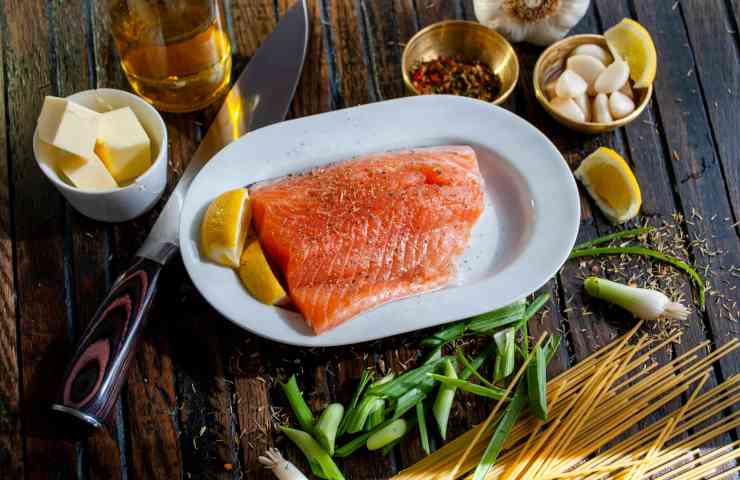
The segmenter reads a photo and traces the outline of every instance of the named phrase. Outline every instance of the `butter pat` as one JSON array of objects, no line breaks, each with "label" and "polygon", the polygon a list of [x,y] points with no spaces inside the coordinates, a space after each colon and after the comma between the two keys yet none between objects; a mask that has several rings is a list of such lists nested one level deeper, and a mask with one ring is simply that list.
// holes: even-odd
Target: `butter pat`
[{"label": "butter pat", "polygon": [[151,164],[151,154],[150,139],[130,107],[126,107],[100,114],[97,132],[97,142],[94,147],[95,152],[118,183],[124,183],[134,179],[146,171]]},{"label": "butter pat", "polygon": [[63,179],[72,185],[83,190],[92,191],[103,191],[117,188],[118,185],[101,161],[94,153],[90,152],[86,158],[65,151],[44,142],[40,142],[39,146],[42,159],[53,167]]},{"label": "butter pat", "polygon": [[100,117],[99,113],[75,103],[62,98],[46,96],[39,118],[37,130],[39,139],[60,149],[79,156],[86,157],[91,155],[95,146],[98,121]]}]

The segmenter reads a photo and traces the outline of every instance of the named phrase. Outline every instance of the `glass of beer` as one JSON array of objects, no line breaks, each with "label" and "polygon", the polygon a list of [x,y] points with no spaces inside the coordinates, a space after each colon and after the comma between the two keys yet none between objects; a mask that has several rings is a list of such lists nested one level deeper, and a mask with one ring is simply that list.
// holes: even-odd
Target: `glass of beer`
[{"label": "glass of beer", "polygon": [[111,27],[121,60],[122,67],[134,91],[161,111],[172,112],[188,112],[202,109],[216,100],[228,87],[231,71],[231,47],[227,33],[222,0],[107,0]]}]

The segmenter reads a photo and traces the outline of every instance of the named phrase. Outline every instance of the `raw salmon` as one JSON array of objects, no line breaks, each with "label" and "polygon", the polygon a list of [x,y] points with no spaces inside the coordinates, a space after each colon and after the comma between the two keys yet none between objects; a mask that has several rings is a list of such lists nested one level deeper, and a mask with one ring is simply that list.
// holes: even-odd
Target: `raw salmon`
[{"label": "raw salmon", "polygon": [[474,150],[466,146],[441,146],[367,155],[295,176],[250,188],[255,229],[264,250],[282,274],[291,299],[317,334],[328,330],[362,312],[387,302],[441,288],[452,280],[456,271],[455,260],[467,246],[472,228],[483,210],[483,184]]}]

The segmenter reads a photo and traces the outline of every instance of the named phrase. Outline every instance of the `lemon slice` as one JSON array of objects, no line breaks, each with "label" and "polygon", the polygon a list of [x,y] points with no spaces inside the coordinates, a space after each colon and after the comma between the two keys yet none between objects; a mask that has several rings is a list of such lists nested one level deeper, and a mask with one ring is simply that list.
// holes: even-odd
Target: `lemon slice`
[{"label": "lemon slice", "polygon": [[212,201],[205,213],[201,228],[201,253],[210,260],[223,265],[235,268],[239,266],[241,253],[244,247],[246,236],[251,219],[251,212],[248,193],[245,187],[225,192]]},{"label": "lemon slice", "polygon": [[641,194],[638,182],[626,161],[616,152],[609,148],[601,147],[584,159],[574,174],[582,183],[601,211],[614,223],[623,223],[636,216],[641,206]]},{"label": "lemon slice", "polygon": [[243,284],[253,297],[264,304],[272,305],[283,302],[287,297],[286,293],[271,268],[265,256],[258,240],[254,239],[249,242],[241,257],[241,261],[238,272]]},{"label": "lemon slice", "polygon": [[650,33],[638,22],[627,18],[605,32],[604,36],[613,56],[621,58],[629,64],[630,74],[636,88],[646,88],[654,81],[657,67],[657,53]]}]

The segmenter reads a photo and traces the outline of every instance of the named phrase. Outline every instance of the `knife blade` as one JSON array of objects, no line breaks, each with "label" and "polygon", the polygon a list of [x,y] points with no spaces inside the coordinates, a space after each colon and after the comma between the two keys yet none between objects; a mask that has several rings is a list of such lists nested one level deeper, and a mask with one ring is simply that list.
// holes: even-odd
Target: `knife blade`
[{"label": "knife blade", "polygon": [[308,41],[308,14],[305,0],[300,0],[281,18],[275,29],[262,43],[227,95],[222,106],[137,254],[132,266],[119,276],[81,337],[69,364],[52,410],[85,426],[102,427],[112,411],[139,341],[157,286],[161,270],[179,249],[179,219],[187,190],[198,172],[222,148],[252,130],[278,122],[285,118],[296,89],[304,63]]}]

